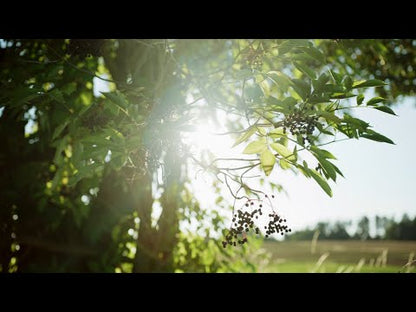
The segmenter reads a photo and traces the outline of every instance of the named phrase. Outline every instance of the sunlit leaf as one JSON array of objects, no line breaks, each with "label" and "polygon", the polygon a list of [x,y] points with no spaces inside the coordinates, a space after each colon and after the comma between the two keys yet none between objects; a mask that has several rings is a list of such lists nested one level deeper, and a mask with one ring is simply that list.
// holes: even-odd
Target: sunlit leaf
[{"label": "sunlit leaf", "polygon": [[261,153],[260,158],[261,166],[267,177],[269,175],[272,171],[276,161],[275,157],[272,152],[268,149],[266,149]]},{"label": "sunlit leaf", "polygon": [[279,160],[279,164],[282,169],[285,170],[289,169],[291,168],[291,164],[285,159],[283,158]]},{"label": "sunlit leaf", "polygon": [[249,129],[240,136],[235,142],[232,147],[234,147],[247,140],[255,133],[256,133],[256,128],[254,127],[252,127]]},{"label": "sunlit leaf", "polygon": [[273,138],[279,138],[286,135],[283,131],[283,128],[276,128],[274,129],[270,131],[269,131],[268,135]]},{"label": "sunlit leaf", "polygon": [[380,80],[374,79],[370,79],[372,80],[367,80],[355,81],[352,86],[352,88],[356,88],[371,87],[376,87],[383,86],[387,85],[387,84]]},{"label": "sunlit leaf", "polygon": [[283,145],[279,143],[271,143],[270,145],[278,154],[291,161],[296,161],[296,158],[293,152]]},{"label": "sunlit leaf", "polygon": [[267,147],[266,142],[262,140],[258,140],[260,141],[255,141],[248,144],[244,150],[243,153],[246,154],[253,154],[262,153]]},{"label": "sunlit leaf", "polygon": [[330,96],[331,99],[342,99],[354,97],[357,95],[352,93],[348,92],[350,93],[335,93]]}]

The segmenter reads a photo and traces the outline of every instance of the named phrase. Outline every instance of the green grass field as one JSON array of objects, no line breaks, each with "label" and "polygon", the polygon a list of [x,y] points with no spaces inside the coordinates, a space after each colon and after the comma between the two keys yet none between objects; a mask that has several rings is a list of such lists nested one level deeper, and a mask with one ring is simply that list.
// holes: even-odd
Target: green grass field
[{"label": "green grass field", "polygon": [[270,272],[283,273],[296,272],[300,273],[313,272],[354,272],[367,273],[386,272],[384,273],[411,272],[416,273],[416,263],[412,261],[416,259],[416,241],[318,241],[315,245],[310,241],[266,241],[263,246],[271,255],[270,261],[262,270],[262,272]]}]

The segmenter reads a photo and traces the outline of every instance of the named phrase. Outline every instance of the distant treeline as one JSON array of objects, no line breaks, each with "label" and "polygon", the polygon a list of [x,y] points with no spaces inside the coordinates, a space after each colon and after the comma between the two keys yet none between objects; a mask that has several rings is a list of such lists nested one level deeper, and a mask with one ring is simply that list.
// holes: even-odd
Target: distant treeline
[{"label": "distant treeline", "polygon": [[[316,232],[319,231],[319,240],[345,240],[349,239],[364,240],[381,240],[416,240],[416,215],[413,220],[405,213],[400,221],[396,221],[392,218],[375,216],[372,223],[366,215],[356,222],[355,227],[355,232],[350,229],[354,227],[353,221],[331,223],[325,222],[320,222],[312,229],[307,228],[306,230],[297,231],[292,234],[285,236],[285,240],[311,240]],[[375,234],[370,235],[370,222],[374,230]]]}]

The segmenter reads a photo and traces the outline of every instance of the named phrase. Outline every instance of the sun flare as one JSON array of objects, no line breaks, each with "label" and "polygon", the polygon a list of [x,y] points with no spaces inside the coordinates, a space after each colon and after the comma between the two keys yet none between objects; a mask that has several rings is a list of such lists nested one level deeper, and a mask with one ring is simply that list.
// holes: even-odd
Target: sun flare
[{"label": "sun flare", "polygon": [[218,127],[210,123],[204,123],[196,126],[194,131],[186,133],[185,138],[184,137],[186,143],[189,144],[190,148],[193,152],[201,152],[208,151],[212,153],[216,156],[220,156],[230,153],[233,142],[229,135],[223,135]]}]

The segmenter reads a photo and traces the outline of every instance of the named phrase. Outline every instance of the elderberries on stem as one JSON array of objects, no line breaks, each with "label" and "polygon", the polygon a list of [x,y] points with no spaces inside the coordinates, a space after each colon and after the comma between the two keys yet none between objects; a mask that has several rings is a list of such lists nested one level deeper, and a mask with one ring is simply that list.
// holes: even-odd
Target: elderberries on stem
[{"label": "elderberries on stem", "polygon": [[[225,236],[225,239],[222,243],[224,249],[228,245],[233,246],[242,245],[248,242],[247,235],[250,231],[255,233],[255,235],[261,235],[262,233],[258,225],[259,219],[264,213],[264,200],[248,199],[242,208],[238,209],[236,213],[233,214],[232,222],[230,228]],[[277,214],[273,207],[272,202],[266,193],[265,197],[269,205],[265,205],[272,211],[267,215],[268,221],[267,226],[264,226],[265,232],[265,238],[267,238],[273,234],[279,234],[284,235],[286,233],[291,232],[291,229],[285,224],[286,220]],[[256,200],[259,204],[255,207]],[[274,199],[274,194],[270,196]]]}]

